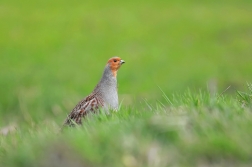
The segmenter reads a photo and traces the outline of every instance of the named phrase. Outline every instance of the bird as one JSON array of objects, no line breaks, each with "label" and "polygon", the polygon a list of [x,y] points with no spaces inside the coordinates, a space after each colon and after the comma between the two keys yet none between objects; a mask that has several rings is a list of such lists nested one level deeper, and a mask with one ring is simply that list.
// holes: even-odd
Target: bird
[{"label": "bird", "polygon": [[67,117],[63,125],[74,126],[75,124],[80,125],[82,124],[82,120],[87,114],[91,112],[96,113],[96,111],[102,110],[107,111],[112,110],[117,111],[118,109],[118,99],[117,78],[117,73],[121,66],[121,65],[125,63],[126,62],[119,57],[113,57],[108,60],[103,72],[102,76],[99,82],[94,89],[91,94],[86,97],[79,102],[73,109]]}]

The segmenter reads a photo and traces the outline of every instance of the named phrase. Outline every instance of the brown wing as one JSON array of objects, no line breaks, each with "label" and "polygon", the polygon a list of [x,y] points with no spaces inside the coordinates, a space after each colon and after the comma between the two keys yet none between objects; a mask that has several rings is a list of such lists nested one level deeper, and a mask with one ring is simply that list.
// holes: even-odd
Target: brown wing
[{"label": "brown wing", "polygon": [[73,126],[75,124],[82,124],[82,118],[86,116],[90,111],[93,112],[95,112],[99,107],[103,106],[103,101],[101,99],[100,100],[96,94],[90,94],[92,95],[88,96],[77,104],[75,108],[70,113],[65,121],[64,125],[68,125]]}]

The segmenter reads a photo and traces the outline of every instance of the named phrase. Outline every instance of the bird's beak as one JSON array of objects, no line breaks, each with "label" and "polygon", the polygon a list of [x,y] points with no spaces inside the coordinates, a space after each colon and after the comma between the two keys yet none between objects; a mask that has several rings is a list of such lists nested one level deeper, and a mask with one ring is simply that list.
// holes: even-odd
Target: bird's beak
[{"label": "bird's beak", "polygon": [[121,65],[125,63],[125,61],[124,60],[120,60],[120,63]]}]

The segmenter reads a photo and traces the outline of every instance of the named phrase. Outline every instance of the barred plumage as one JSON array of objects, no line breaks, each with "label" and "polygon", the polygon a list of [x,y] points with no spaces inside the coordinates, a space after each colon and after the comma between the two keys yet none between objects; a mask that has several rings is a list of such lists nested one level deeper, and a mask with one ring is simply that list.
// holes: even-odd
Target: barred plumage
[{"label": "barred plumage", "polygon": [[97,85],[92,93],[88,96],[78,103],[68,116],[63,125],[67,125],[82,124],[82,118],[86,116],[89,112],[94,112],[101,108],[104,110],[108,110],[110,109],[117,110],[118,106],[117,82],[116,78],[117,72],[120,67],[123,63],[125,63],[121,58],[117,57],[112,57],[114,58],[109,59],[107,64],[105,67],[102,77],[100,81]]},{"label": "barred plumage", "polygon": [[81,118],[86,116],[89,112],[94,112],[105,104],[102,103],[104,103],[102,99],[99,99],[99,96],[94,96],[97,94],[91,94],[77,104],[76,106],[71,112],[68,116],[64,124],[70,125],[74,125],[74,122],[78,124],[82,124],[82,120]]}]

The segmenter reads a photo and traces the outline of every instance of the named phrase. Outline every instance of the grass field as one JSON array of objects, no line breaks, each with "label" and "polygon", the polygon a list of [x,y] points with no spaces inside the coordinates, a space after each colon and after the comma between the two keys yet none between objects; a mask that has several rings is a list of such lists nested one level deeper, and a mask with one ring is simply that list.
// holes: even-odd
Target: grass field
[{"label": "grass field", "polygon": [[[244,91],[251,94],[247,87],[247,82],[251,84],[252,58],[252,0],[172,1],[93,1],[32,1],[2,0],[0,4],[0,132],[11,130],[8,135],[0,134],[0,166],[109,166],[124,166],[128,167],[149,166],[251,166],[252,162],[251,131],[252,121],[250,97],[242,98],[235,91]],[[66,116],[78,101],[90,93],[99,79],[108,58],[116,55],[122,57],[126,62],[118,73],[119,91],[119,99],[122,103],[120,112],[108,114],[90,115],[83,127],[65,130],[59,134],[59,129]],[[249,103],[239,102],[243,99]]]}]

